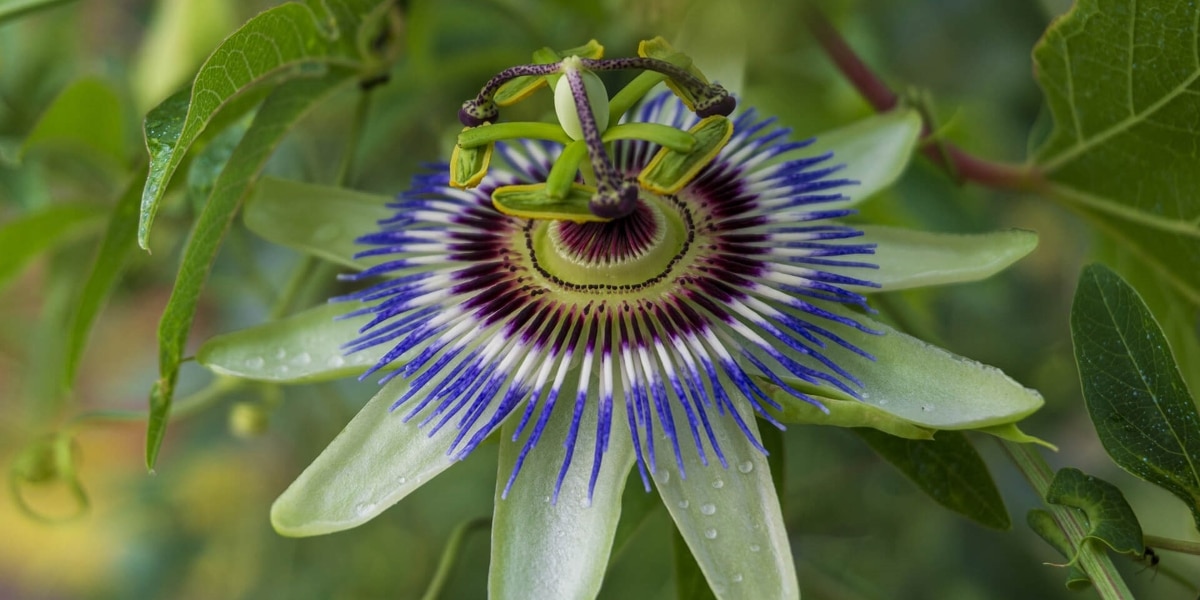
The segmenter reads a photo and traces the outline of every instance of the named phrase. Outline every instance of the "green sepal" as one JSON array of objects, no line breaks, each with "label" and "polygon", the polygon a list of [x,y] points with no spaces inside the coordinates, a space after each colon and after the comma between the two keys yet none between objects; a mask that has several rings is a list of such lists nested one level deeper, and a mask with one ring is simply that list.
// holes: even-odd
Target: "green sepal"
[{"label": "green sepal", "polygon": [[492,201],[497,210],[505,214],[520,218],[537,219],[567,220],[579,223],[588,222],[604,222],[608,220],[592,214],[589,204],[596,191],[593,187],[575,183],[564,197],[560,199],[552,198],[547,184],[512,185],[500,187],[493,192]]},{"label": "green sepal", "polygon": [[[461,189],[469,189],[478,185],[487,173],[494,147],[494,143],[488,143],[483,145],[467,148],[458,145],[454,147],[450,162],[450,186]],[[472,128],[464,128],[465,131]]]},{"label": "green sepal", "polygon": [[1059,450],[1057,446],[1047,441],[1025,433],[1018,427],[1016,423],[1005,423],[1005,424],[983,427],[974,430],[978,432],[988,434],[1006,441],[1017,443],[1030,444],[1037,444],[1056,452]]},{"label": "green sepal", "polygon": [[726,117],[715,115],[703,119],[688,131],[696,138],[695,148],[689,153],[676,152],[666,148],[661,148],[638,177],[639,182],[644,188],[657,193],[667,195],[676,193],[681,189],[704,167],[712,162],[733,134],[733,123]]},{"label": "green sepal", "polygon": [[[497,105],[502,107],[514,104],[528,97],[548,82],[552,85],[557,82],[557,74],[548,76],[523,76],[515,78],[501,85],[493,97],[493,102]],[[549,64],[554,63],[568,56],[577,56],[590,59],[598,59],[603,57],[604,47],[594,39],[581,46],[560,51],[545,47],[533,52],[533,61],[537,64]]]}]

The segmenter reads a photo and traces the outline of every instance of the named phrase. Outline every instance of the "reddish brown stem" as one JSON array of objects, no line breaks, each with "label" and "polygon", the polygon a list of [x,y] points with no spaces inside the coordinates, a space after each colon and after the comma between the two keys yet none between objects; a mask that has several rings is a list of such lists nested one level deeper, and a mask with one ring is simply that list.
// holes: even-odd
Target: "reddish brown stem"
[{"label": "reddish brown stem", "polygon": [[[939,167],[957,179],[976,183],[994,189],[1027,190],[1038,187],[1042,180],[1041,173],[1034,167],[993,161],[975,156],[951,143],[931,140],[932,126],[923,116],[921,152]],[[861,59],[824,15],[810,3],[805,6],[804,20],[812,35],[841,73],[876,111],[883,112],[893,109],[899,104],[899,97]]]}]

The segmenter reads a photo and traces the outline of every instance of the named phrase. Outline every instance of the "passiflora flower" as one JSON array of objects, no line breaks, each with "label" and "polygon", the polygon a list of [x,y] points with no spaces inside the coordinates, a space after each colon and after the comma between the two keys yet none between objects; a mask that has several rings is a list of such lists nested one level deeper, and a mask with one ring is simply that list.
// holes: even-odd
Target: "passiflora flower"
[{"label": "passiflora flower", "polygon": [[[723,598],[798,597],[793,561],[759,429],[798,422],[873,427],[908,437],[929,437],[937,429],[987,428],[1011,423],[1038,408],[1041,398],[990,368],[960,359],[872,321],[865,293],[984,277],[1030,251],[1035,239],[1025,232],[951,238],[846,224],[854,201],[888,183],[903,166],[920,126],[914,115],[900,112],[833,136],[845,153],[828,151],[749,109],[735,110],[735,99],[659,38],[642,43],[638,58],[606,59],[596,42],[566,51],[540,50],[534,64],[506,69],[461,108],[462,131],[450,160],[416,176],[373,230],[357,232],[356,275],[367,286],[312,314],[342,313],[342,350],[322,358],[310,345],[303,365],[276,379],[311,379],[314,373],[355,368],[385,385],[349,426],[277,501],[271,516],[279,532],[306,536],[353,527],[374,516],[491,438],[499,439],[501,465],[493,529],[491,594],[500,598],[594,596],[604,573],[627,476],[636,465],[643,487],[659,492],[715,592]],[[505,123],[500,111],[546,85],[553,88],[557,122]],[[207,343],[198,359],[216,369],[254,378],[273,368],[258,358],[251,373],[231,367],[239,333]],[[611,98],[596,73],[614,68],[644,71]],[[275,239],[311,249],[276,219],[259,226]]]}]

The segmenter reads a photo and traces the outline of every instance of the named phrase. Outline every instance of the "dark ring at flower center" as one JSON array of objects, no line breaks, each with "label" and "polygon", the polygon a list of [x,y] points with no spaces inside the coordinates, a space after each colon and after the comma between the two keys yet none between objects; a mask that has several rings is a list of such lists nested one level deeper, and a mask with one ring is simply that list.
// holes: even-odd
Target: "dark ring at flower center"
[{"label": "dark ring at flower center", "polygon": [[695,236],[693,216],[689,208],[673,195],[665,197],[643,192],[635,209],[630,215],[607,222],[529,221],[525,227],[526,249],[535,270],[554,283],[570,291],[634,291],[661,282],[687,252]]}]

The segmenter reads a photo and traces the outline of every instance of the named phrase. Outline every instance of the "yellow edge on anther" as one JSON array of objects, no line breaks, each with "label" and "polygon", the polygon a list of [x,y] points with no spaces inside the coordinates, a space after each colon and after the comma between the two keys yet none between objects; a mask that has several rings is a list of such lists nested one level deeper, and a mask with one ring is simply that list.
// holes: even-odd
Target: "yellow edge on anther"
[{"label": "yellow edge on anther", "polygon": [[[450,163],[450,172],[449,183],[452,187],[460,189],[470,189],[476,187],[487,174],[495,143],[489,143],[483,146],[465,149],[456,144],[452,152]],[[475,165],[470,176],[464,179],[461,172],[462,152],[479,153],[482,149],[482,158],[476,157],[474,161]],[[462,130],[464,131],[472,128],[467,127]],[[486,123],[480,126],[487,126]]]},{"label": "yellow edge on anther", "polygon": [[643,188],[655,193],[667,195],[676,193],[680,190],[696,176],[701,169],[711,163],[732,137],[733,129],[733,124],[727,117],[717,115],[704,118],[688,130],[693,135],[716,121],[726,121],[725,131],[718,144],[713,145],[696,158],[689,168],[669,186],[661,186],[649,181],[646,175],[653,173],[668,156],[681,154],[664,147],[659,150],[639,175],[638,179],[639,183]]}]

